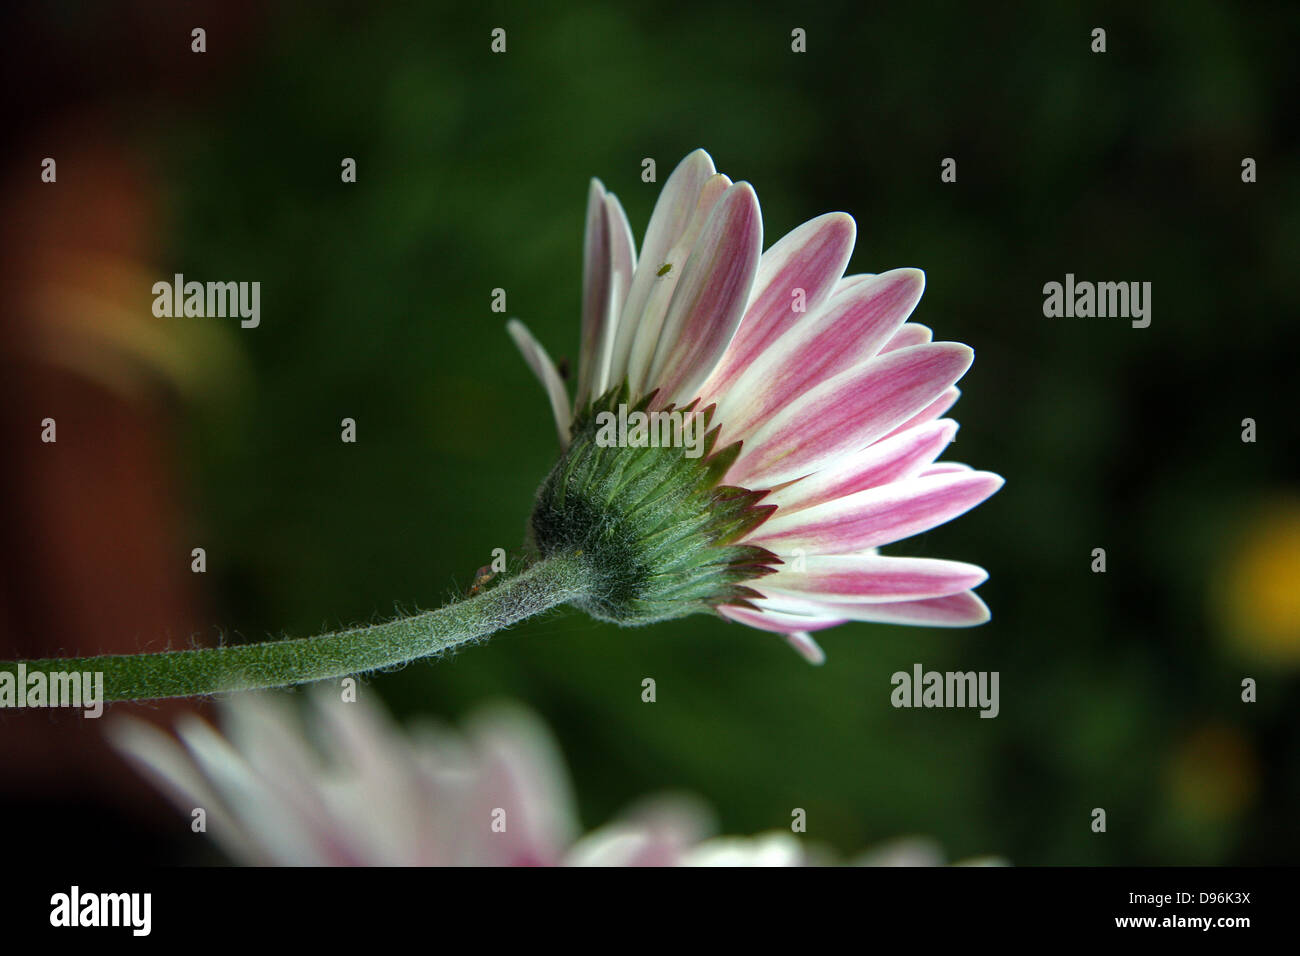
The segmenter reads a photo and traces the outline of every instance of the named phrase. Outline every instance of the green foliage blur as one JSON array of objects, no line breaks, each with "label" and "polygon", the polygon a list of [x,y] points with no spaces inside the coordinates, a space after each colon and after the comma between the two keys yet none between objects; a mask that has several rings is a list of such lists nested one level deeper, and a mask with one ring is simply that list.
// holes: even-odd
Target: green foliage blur
[{"label": "green foliage blur", "polygon": [[[277,6],[258,27],[218,94],[142,132],[167,180],[167,268],[191,277],[262,281],[261,328],[227,330],[242,355],[222,395],[186,409],[182,458],[194,497],[193,530],[208,547],[211,624],[233,640],[307,634],[438,604],[465,589],[496,547],[520,548],[533,494],[558,450],[544,395],[503,331],[506,316],[521,317],[554,355],[576,360],[584,205],[588,178],[597,175],[625,203],[639,243],[659,188],[681,156],[702,145],[729,176],[754,183],[764,210],[766,246],[811,216],[842,208],[859,222],[851,273],[920,266],[929,282],[915,319],[978,352],[954,413],[963,427],[947,457],[1002,473],[1007,487],[977,511],[889,551],[961,559],[986,566],[993,622],[971,632],[851,624],[820,634],[829,662],[811,668],[774,636],[706,617],[624,631],[565,610],[436,663],[421,662],[366,682],[399,714],[457,718],[490,699],[519,699],[551,724],[569,761],[588,827],[653,791],[688,790],[710,802],[727,834],[788,827],[794,807],[807,809],[808,836],[848,855],[898,835],[933,835],[953,858],[996,852],[1020,864],[1294,863],[1297,837],[1296,652],[1243,643],[1219,596],[1243,531],[1294,506],[1296,434],[1285,393],[1295,363],[1300,192],[1293,59],[1300,7],[1278,4],[1252,19],[1229,5],[1192,0],[1138,5],[799,5],[373,4],[333,13],[311,4]],[[890,675],[918,662],[928,669],[1000,671],[1001,714],[892,708]],[[1153,282],[1152,326],[1133,330],[1125,319],[1044,319],[1041,287],[1071,272],[1079,279]],[[1089,52],[1092,27],[1107,28],[1108,52]],[[1242,678],[1259,681],[1259,703],[1241,703]],[[489,31],[507,29],[508,52],[491,54]],[[357,159],[358,183],[340,183],[342,158]],[[940,183],[942,158],[957,158],[958,182]],[[341,418],[357,420],[357,444],[339,441]],[[488,309],[495,287],[507,290],[508,315]],[[659,183],[641,182],[642,158],[656,159]],[[791,53],[792,28],[807,30],[807,54]],[[1258,183],[1241,182],[1245,156],[1258,160]],[[1092,808],[1107,809],[1107,833],[1091,832]],[[1244,417],[1258,420],[1258,442],[1241,442]],[[641,702],[642,678],[656,679],[658,702]],[[1107,549],[1107,573],[1089,570],[1097,547]]]}]

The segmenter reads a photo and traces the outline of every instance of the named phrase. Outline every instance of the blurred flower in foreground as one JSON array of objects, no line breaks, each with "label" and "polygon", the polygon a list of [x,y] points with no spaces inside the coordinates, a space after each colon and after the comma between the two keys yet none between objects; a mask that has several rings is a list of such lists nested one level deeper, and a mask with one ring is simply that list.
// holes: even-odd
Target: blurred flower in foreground
[{"label": "blurred flower in foreground", "polygon": [[[588,204],[581,348],[575,415],[562,380],[545,351],[521,323],[512,320],[508,329],[548,393],[565,454],[541,489],[532,525],[541,553],[584,553],[606,586],[580,605],[597,617],[632,625],[710,609],[751,626],[783,634],[808,658],[819,663],[823,654],[808,633],[852,620],[937,626],[970,626],[988,620],[988,609],[972,590],[988,577],[980,567],[953,561],[881,556],[877,548],[940,525],[980,503],[1002,486],[998,475],[935,460],[957,433],[956,422],[942,417],[959,397],[955,383],[971,365],[974,351],[960,343],[932,342],[929,328],[906,321],[923,293],[924,275],[915,268],[844,277],[855,238],[855,221],[845,213],[827,213],[795,229],[763,253],[760,209],[752,187],[717,173],[709,154],[697,149],[682,161],[662,189],[638,257],[627,219],[617,199],[593,180]],[[692,457],[626,442],[613,449],[601,441],[604,423],[632,412],[698,415],[708,443]]]},{"label": "blurred flower in foreground", "polygon": [[[662,800],[581,839],[562,762],[548,733],[529,715],[509,708],[484,713],[468,722],[464,735],[429,725],[402,734],[379,709],[364,703],[344,703],[328,693],[310,694],[305,724],[291,699],[274,695],[240,694],[223,705],[224,736],[203,720],[188,715],[177,724],[177,739],[142,721],[126,717],[111,728],[112,741],[188,814],[197,806],[206,810],[209,831],[231,857],[242,862],[288,865],[675,865],[714,852],[706,841],[707,814],[688,799]],[[748,841],[737,859],[790,864],[803,860],[797,840]]]},{"label": "blurred flower in foreground", "polygon": [[[324,865],[672,866],[677,865],[786,866],[827,862],[830,855],[788,833],[778,831],[752,838],[707,838],[712,828],[708,810],[688,797],[663,797],[643,803],[618,820],[582,837],[563,764],[550,736],[535,718],[515,708],[499,708],[470,719],[463,734],[428,725],[402,733],[379,708],[363,703],[344,703],[328,692],[311,693],[304,722],[291,698],[241,693],[223,704],[224,736],[200,718],[187,714],[178,724],[176,738],[137,718],[119,718],[108,727],[112,742],[188,815],[203,807],[209,833],[233,860],[251,864]],[[929,865],[939,861],[934,855],[909,859],[902,865]]]},{"label": "blurred flower in foreground", "polygon": [[[856,866],[899,867],[923,867],[942,866],[947,863],[945,852],[938,842],[926,837],[908,837],[889,841],[862,854],[853,861]],[[993,856],[981,856],[960,861],[952,864],[958,866],[1004,866],[1008,863],[1004,858]]]},{"label": "blurred flower in foreground", "polygon": [[1257,657],[1291,665],[1300,664],[1300,500],[1282,499],[1262,508],[1242,530],[1236,543],[1226,549],[1224,567],[1218,578],[1217,597],[1220,618],[1228,639],[1238,647]]}]

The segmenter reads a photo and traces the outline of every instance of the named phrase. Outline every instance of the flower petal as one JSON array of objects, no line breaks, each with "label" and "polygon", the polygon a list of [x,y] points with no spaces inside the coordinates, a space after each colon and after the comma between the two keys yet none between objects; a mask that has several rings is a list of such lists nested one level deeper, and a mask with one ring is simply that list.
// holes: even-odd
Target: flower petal
[{"label": "flower petal", "polygon": [[107,727],[110,743],[133,763],[180,808],[187,813],[194,807],[202,807],[206,810],[210,833],[232,857],[248,860],[263,860],[266,856],[239,823],[226,809],[221,799],[174,737],[142,719],[131,717],[115,717]]},{"label": "flower petal", "polygon": [[222,800],[238,817],[250,840],[278,863],[284,865],[324,865],[347,858],[345,854],[332,855],[335,849],[316,839],[316,834],[329,831],[328,822],[322,818],[318,800],[307,785],[286,775],[275,785],[256,774],[241,754],[206,722],[192,715],[185,715],[177,723],[176,732],[195,764],[217,790]]},{"label": "flower petal", "polygon": [[846,623],[847,617],[833,617],[822,615],[793,613],[781,609],[781,603],[761,599],[754,602],[761,610],[726,606],[717,608],[721,614],[740,623],[759,629],[775,633],[788,634],[820,630]]},{"label": "flower petal", "polygon": [[785,635],[787,642],[809,662],[814,665],[823,665],[826,658],[825,652],[808,632],[793,632]]},{"label": "flower petal", "polygon": [[769,487],[808,475],[850,450],[863,448],[882,437],[932,402],[935,397],[964,374],[973,360],[973,350],[958,343],[934,343],[899,350],[873,359],[816,386],[756,429],[726,477],[729,482],[751,488]]},{"label": "flower petal", "polygon": [[583,257],[583,291],[577,399],[579,406],[593,393],[600,394],[599,384],[592,390],[592,382],[599,382],[607,371],[602,357],[609,351],[612,330],[609,306],[610,302],[611,264],[606,192],[600,180],[593,178],[589,187]]},{"label": "flower petal", "polygon": [[726,175],[718,174],[705,181],[691,220],[661,264],[656,265],[648,259],[644,267],[648,273],[653,269],[653,279],[648,296],[634,319],[636,330],[630,353],[627,359],[626,375],[633,394],[639,397],[660,384],[649,380],[650,369],[659,345],[664,323],[678,283],[714,208],[733,184]]},{"label": "flower petal", "polygon": [[569,780],[557,744],[546,729],[529,713],[504,704],[494,710],[480,713],[469,720],[467,736],[480,761],[475,786],[474,806],[505,808],[509,823],[505,833],[491,833],[480,847],[480,862],[494,861],[498,864],[555,865],[578,832]]},{"label": "flower petal", "polygon": [[584,253],[584,290],[577,403],[579,407],[602,394],[610,385],[609,370],[617,333],[617,323],[635,271],[636,253],[635,244],[627,217],[616,196],[605,191],[599,180],[593,179],[589,195]]},{"label": "flower petal", "polygon": [[828,301],[771,343],[757,359],[736,378],[728,393],[717,395],[717,420],[723,425],[722,444],[741,437],[813,387],[872,358],[913,311],[924,289],[924,274],[918,270],[902,269],[852,282],[842,282]]},{"label": "flower petal", "polygon": [[989,472],[973,471],[919,477],[875,487],[789,514],[778,511],[746,539],[746,543],[759,544],[779,553],[790,553],[797,547],[809,554],[846,554],[894,542],[937,526],[974,507],[997,491],[1005,483],[1001,477]]},{"label": "flower petal", "polygon": [[[348,703],[318,687],[311,699],[311,723],[317,725],[327,773],[347,773],[351,784],[345,787],[320,787],[318,774],[314,782],[335,821],[340,840],[354,846],[357,858],[382,865],[407,865],[421,852],[436,853],[436,845],[428,828],[428,809],[406,737],[392,724],[386,712],[363,698]],[[231,735],[232,743],[245,752],[256,744]]]},{"label": "flower petal", "polygon": [[648,382],[662,389],[659,401],[689,402],[725,353],[743,316],[761,254],[762,226],[757,198],[748,183],[738,183],[729,188],[713,209],[677,284],[664,322]]},{"label": "flower petal", "polygon": [[842,277],[854,245],[856,226],[851,216],[837,212],[823,215],[801,225],[780,239],[763,255],[743,321],[723,360],[713,372],[702,392],[706,405],[724,398],[737,378],[774,342],[807,314],[794,311],[795,291],[802,288],[808,313],[812,313],[826,300]]},{"label": "flower petal", "polygon": [[656,273],[691,222],[704,185],[716,172],[712,159],[704,150],[698,148],[681,161],[665,183],[656,202],[642,247],[640,259],[643,267],[634,277],[617,322],[617,333],[611,352],[609,383],[619,383],[627,373],[627,364],[640,320],[656,278]]},{"label": "flower petal", "polygon": [[852,620],[892,624],[938,627],[969,627],[981,625],[991,619],[991,613],[985,603],[972,592],[966,591],[951,595],[918,601],[853,606],[852,611]]},{"label": "flower petal", "polygon": [[567,866],[633,867],[678,865],[683,854],[704,840],[712,828],[711,813],[702,803],[692,798],[671,796],[654,798],[631,813],[581,838],[567,852],[564,862]]},{"label": "flower petal", "polygon": [[982,600],[972,592],[964,591],[955,594],[922,600],[885,603],[846,603],[780,596],[782,606],[810,615],[821,614],[837,614],[849,620],[866,622],[943,627],[970,627],[987,622],[992,616]]},{"label": "flower petal", "polygon": [[957,423],[949,418],[927,423],[876,442],[864,449],[846,454],[841,459],[814,473],[777,489],[764,499],[764,504],[776,505],[781,513],[787,514],[870,488],[924,474],[926,470],[951,441],[958,429]]},{"label": "flower petal", "polygon": [[716,837],[700,844],[684,855],[682,861],[682,866],[723,867],[797,867],[807,865],[808,859],[799,840],[790,833],[773,832],[747,838],[739,837]]},{"label": "flower petal", "polygon": [[962,562],[927,558],[886,556],[875,554],[804,556],[799,562],[782,565],[758,584],[764,594],[773,597],[783,594],[845,604],[914,601],[946,596],[976,587],[987,579],[987,572],[980,567]]},{"label": "flower petal", "polygon": [[868,867],[936,867],[944,865],[946,857],[939,843],[933,839],[917,837],[903,837],[873,848],[861,855],[853,861],[852,865]]},{"label": "flower petal", "polygon": [[952,386],[942,392],[933,402],[920,412],[889,433],[885,438],[890,438],[923,424],[936,420],[950,410],[959,398],[961,393],[959,388]]},{"label": "flower petal", "polygon": [[927,343],[932,340],[932,330],[924,325],[916,323],[905,323],[896,332],[880,350],[881,354],[903,348]]},{"label": "flower petal", "polygon": [[562,449],[568,447],[571,416],[569,401],[564,385],[548,354],[532,335],[523,323],[516,319],[509,319],[507,329],[529,366],[540,381],[548,394]]}]

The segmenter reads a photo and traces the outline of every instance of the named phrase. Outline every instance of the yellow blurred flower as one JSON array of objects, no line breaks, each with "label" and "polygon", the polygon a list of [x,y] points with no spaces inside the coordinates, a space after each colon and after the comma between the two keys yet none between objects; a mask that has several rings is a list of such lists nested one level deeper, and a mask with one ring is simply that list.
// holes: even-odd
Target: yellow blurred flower
[{"label": "yellow blurred flower", "polygon": [[1216,598],[1222,626],[1229,641],[1253,656],[1291,665],[1300,664],[1300,500],[1290,498],[1272,502],[1258,511],[1243,529],[1236,545],[1230,547]]}]

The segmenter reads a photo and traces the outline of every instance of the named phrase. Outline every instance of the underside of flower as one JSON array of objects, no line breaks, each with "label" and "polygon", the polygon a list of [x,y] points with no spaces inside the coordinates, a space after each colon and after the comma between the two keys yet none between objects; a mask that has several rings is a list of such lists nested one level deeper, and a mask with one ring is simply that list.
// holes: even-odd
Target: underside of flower
[{"label": "underside of flower", "polygon": [[[743,583],[770,572],[780,560],[767,549],[738,543],[776,509],[759,503],[766,493],[723,484],[721,480],[740,452],[739,442],[717,449],[719,427],[710,427],[714,408],[656,409],[652,414],[653,393],[629,407],[629,391],[625,385],[604,394],[573,421],[570,444],[540,488],[531,522],[533,543],[544,557],[570,555],[581,559],[590,572],[591,594],[575,603],[596,618],[630,625],[671,619],[723,605],[750,607],[750,599],[762,596]],[[660,441],[653,428],[666,424],[698,434],[698,442]],[[643,431],[629,442],[612,433],[615,420],[625,422],[630,415]]]},{"label": "underside of flower", "polygon": [[543,559],[462,601],[395,621],[306,638],[181,651],[0,663],[3,677],[29,666],[103,673],[106,700],[160,699],[293,684],[360,673],[443,653],[562,604],[573,603],[599,619],[632,626],[708,611],[763,631],[778,633],[814,664],[825,658],[811,633],[852,621],[964,628],[989,621],[989,609],[973,591],[988,577],[983,568],[960,561],[880,554],[879,549],[935,528],[981,503],[1004,484],[1000,475],[939,459],[958,427],[944,416],[960,395],[956,385],[975,355],[964,343],[933,341],[930,328],[909,320],[925,285],[917,269],[845,275],[857,229],[852,216],[834,211],[804,222],[763,252],[762,218],[753,187],[718,173],[709,154],[697,149],[679,163],[657,199],[639,254],[623,207],[597,180],[590,185],[583,271],[582,340],[575,397],[540,342],[515,318],[506,327],[546,391],[563,455],[539,490],[529,536]]},{"label": "underside of flower", "polygon": [[[564,457],[544,485],[533,522],[537,545],[547,556],[581,553],[601,587],[586,609],[600,618],[637,624],[707,608],[752,627],[781,634],[814,663],[824,657],[810,633],[853,620],[963,628],[988,621],[989,609],[973,591],[988,575],[965,561],[881,554],[879,549],[936,527],[979,504],[1002,486],[1001,476],[938,458],[955,436],[957,423],[945,416],[959,395],[956,383],[971,365],[975,352],[963,343],[934,341],[930,328],[910,320],[924,289],[924,274],[915,268],[846,275],[857,227],[846,212],[829,212],[800,225],[763,252],[762,218],[753,188],[719,173],[708,154],[698,149],[683,159],[663,187],[639,251],[622,205],[598,180],[590,183],[584,252],[581,349],[575,402],[545,349],[517,319],[506,327],[547,392]],[[646,410],[703,410],[710,427],[708,456],[693,457],[690,449],[607,447],[599,421],[629,394]]]}]

